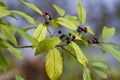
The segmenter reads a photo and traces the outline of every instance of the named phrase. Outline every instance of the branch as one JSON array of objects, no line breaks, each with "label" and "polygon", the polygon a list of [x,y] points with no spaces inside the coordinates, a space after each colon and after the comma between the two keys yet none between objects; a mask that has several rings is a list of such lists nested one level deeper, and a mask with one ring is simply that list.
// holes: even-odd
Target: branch
[{"label": "branch", "polygon": [[14,48],[32,48],[31,44],[30,46],[18,46]]},{"label": "branch", "polygon": [[[65,48],[63,47],[68,45],[66,44],[62,45],[58,45],[55,47],[60,47],[71,54],[72,55],[70,51],[69,51]],[[32,45],[28,45],[30,46],[17,46],[13,48],[32,48]],[[109,42],[99,42],[102,44],[109,44]],[[73,54],[73,56],[74,56],[74,55]]]}]

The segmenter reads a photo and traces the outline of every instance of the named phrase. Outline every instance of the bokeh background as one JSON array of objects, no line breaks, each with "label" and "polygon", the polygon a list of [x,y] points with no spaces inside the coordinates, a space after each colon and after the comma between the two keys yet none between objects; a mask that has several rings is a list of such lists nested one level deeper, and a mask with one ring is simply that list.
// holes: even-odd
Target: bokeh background
[{"label": "bokeh background", "polygon": [[[81,0],[81,1],[87,12],[87,20],[84,26],[88,26],[89,25],[93,29],[97,36],[99,38],[101,35],[102,28],[105,26],[111,27],[115,27],[116,28],[116,32],[115,36],[108,40],[105,41],[110,41],[115,42],[120,44],[120,0]],[[0,80],[14,80],[14,76],[16,71],[19,71],[21,75],[26,79],[24,80],[49,80],[46,74],[45,69],[45,61],[44,63],[45,58],[45,54],[42,54],[38,56],[34,56],[34,51],[36,50],[31,49],[27,48],[29,49],[20,49],[22,50],[24,55],[24,59],[23,60],[19,60],[12,55],[6,53],[8,53],[9,52],[5,52],[8,58],[9,65],[9,69],[7,73],[4,74],[0,73]],[[120,71],[119,73],[120,67],[120,62],[117,61],[112,55],[108,53],[103,55],[99,50],[93,47],[88,47],[82,46],[84,47],[81,47],[83,51],[89,60],[90,63],[96,61],[101,61],[109,65],[111,69],[112,70],[107,73],[108,75],[108,79],[106,80],[120,80]],[[66,10],[66,14],[75,15],[77,16],[76,8],[78,0],[24,0],[34,4],[38,7],[44,12],[46,12],[46,11],[52,14],[52,17],[55,18],[58,16],[57,12],[55,11],[52,5],[55,4],[65,9]],[[63,73],[59,80],[82,80],[82,69],[80,64],[71,56],[67,54],[65,54],[64,57],[64,66]],[[19,10],[24,12],[35,18],[36,20],[41,21],[41,22],[45,20],[38,14],[28,7],[23,4],[18,1],[20,0],[0,0],[0,1],[4,1],[8,6],[8,9],[11,10]],[[29,24],[29,23],[19,16],[17,16],[19,20],[18,20],[8,17],[4,18],[19,27],[22,28],[28,27],[34,25]],[[16,34],[17,40],[19,41],[19,45],[30,45],[30,43],[28,42],[23,38]],[[28,33],[32,35],[34,30],[29,30]],[[59,28],[62,29],[63,29],[64,32],[64,28]],[[103,79],[99,79],[97,80],[101,80]]]}]

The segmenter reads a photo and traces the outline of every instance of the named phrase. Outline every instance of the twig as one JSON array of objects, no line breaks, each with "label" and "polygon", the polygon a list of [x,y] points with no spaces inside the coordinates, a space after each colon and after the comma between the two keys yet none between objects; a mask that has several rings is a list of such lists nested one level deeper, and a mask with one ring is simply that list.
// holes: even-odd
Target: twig
[{"label": "twig", "polygon": [[57,30],[56,29],[52,35],[52,37],[53,37]]},{"label": "twig", "polygon": [[[60,47],[68,52],[72,55],[74,56],[72,53],[65,48],[63,47],[68,45],[66,44],[62,45],[58,45],[55,47]],[[28,45],[30,46],[17,46],[13,48],[32,48],[32,45]],[[99,42],[102,44],[109,44],[109,42]]]},{"label": "twig", "polygon": [[31,44],[30,46],[18,46],[14,48],[32,48]]},{"label": "twig", "polygon": [[52,38],[52,35],[49,29],[47,27],[47,30],[49,33]]}]

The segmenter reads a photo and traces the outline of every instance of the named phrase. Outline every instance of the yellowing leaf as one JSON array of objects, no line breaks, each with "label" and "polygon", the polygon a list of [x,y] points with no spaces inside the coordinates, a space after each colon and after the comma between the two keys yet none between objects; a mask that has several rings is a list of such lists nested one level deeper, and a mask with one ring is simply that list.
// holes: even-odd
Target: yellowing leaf
[{"label": "yellowing leaf", "polygon": [[0,6],[0,18],[7,16],[11,14],[11,12]]},{"label": "yellowing leaf", "polygon": [[51,80],[56,80],[61,76],[62,72],[63,65],[62,58],[60,55],[60,52],[55,48],[51,49],[50,49],[47,54],[46,57],[46,63],[45,68],[46,66],[46,71],[50,79]]},{"label": "yellowing leaf", "polygon": [[90,26],[85,27],[87,28],[88,33],[93,34],[91,35],[95,35],[95,34],[91,28]]},{"label": "yellowing leaf", "polygon": [[53,6],[56,11],[57,11],[60,16],[64,16],[65,12],[65,10],[54,4]]},{"label": "yellowing leaf", "polygon": [[104,48],[110,52],[119,62],[120,60],[120,51],[119,51],[112,46],[113,45],[107,44],[103,44]]},{"label": "yellowing leaf", "polygon": [[41,15],[42,15],[42,11],[37,7],[33,4],[28,2],[23,1],[25,0],[20,0],[21,2],[25,4],[25,5],[29,7]]},{"label": "yellowing leaf", "polygon": [[25,13],[21,11],[14,10],[10,11],[15,14],[19,15],[24,18],[29,22],[33,24],[35,24],[35,22],[34,18],[33,18]]},{"label": "yellowing leaf", "polygon": [[21,59],[23,59],[23,55],[21,51],[19,49],[15,48],[8,43],[4,41],[4,43],[7,48],[7,50],[8,50],[14,55],[18,58]]},{"label": "yellowing leaf", "polygon": [[66,18],[58,18],[57,17],[56,22],[63,26],[73,30],[76,30],[77,28],[78,27],[74,24],[75,23],[70,20]]},{"label": "yellowing leaf", "polygon": [[87,58],[85,57],[82,51],[76,43],[72,42],[71,42],[70,46],[73,48],[76,54],[77,59],[85,68],[86,66],[86,65],[88,62]]},{"label": "yellowing leaf", "polygon": [[9,28],[4,25],[0,25],[0,28],[5,35],[8,39],[9,40],[15,45],[17,45],[17,42],[15,36]]},{"label": "yellowing leaf", "polygon": [[48,38],[41,41],[40,42],[38,45],[37,49],[36,50],[35,55],[37,55],[44,52],[45,51],[55,47],[57,45],[62,41],[58,38],[54,37],[52,38]]},{"label": "yellowing leaf", "polygon": [[47,31],[47,29],[45,25],[41,23],[35,30],[34,32],[34,36],[33,34],[34,39],[38,41],[39,42],[44,39],[45,39]]},{"label": "yellowing leaf", "polygon": [[104,40],[112,37],[115,33],[115,28],[111,27],[113,28],[109,28],[105,26],[102,31],[102,40]]},{"label": "yellowing leaf", "polygon": [[55,27],[53,28],[56,28],[60,25],[55,21],[57,20],[54,19],[51,21],[53,26]]},{"label": "yellowing leaf", "polygon": [[79,0],[78,2],[77,9],[79,20],[81,24],[84,24],[86,20],[86,11],[83,7],[81,2]]},{"label": "yellowing leaf", "polygon": [[24,37],[32,43],[34,43],[33,37],[21,29],[17,27],[15,27],[16,30],[20,35]]},{"label": "yellowing leaf", "polygon": [[79,25],[79,21],[77,17],[75,16],[69,15],[67,15],[64,17],[70,20],[77,26]]}]

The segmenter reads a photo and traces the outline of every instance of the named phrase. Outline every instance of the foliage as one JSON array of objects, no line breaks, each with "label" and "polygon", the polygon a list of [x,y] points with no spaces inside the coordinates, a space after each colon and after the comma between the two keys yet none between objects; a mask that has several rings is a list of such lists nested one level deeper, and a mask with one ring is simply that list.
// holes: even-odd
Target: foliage
[{"label": "foliage", "polygon": [[[104,27],[102,32],[101,39],[99,40],[95,37],[93,37],[93,39],[94,40],[90,41],[81,37],[85,35],[82,33],[87,33],[94,36],[94,34],[95,36],[95,34],[90,27],[90,26],[83,27],[84,23],[85,25],[86,17],[86,11],[81,2],[79,0],[76,8],[77,9],[78,17],[70,15],[65,15],[65,10],[58,6],[54,4],[53,6],[60,16],[60,17],[53,19],[52,20],[51,14],[50,14],[47,12],[44,13],[32,3],[26,2],[24,0],[20,0],[20,2],[21,2],[35,11],[41,15],[45,20],[45,22],[43,23],[35,20],[34,18],[23,12],[22,11],[12,10],[11,11],[6,9],[7,6],[6,5],[4,2],[0,2],[0,69],[3,69],[1,70],[6,71],[7,69],[7,62],[4,55],[2,53],[3,50],[7,50],[20,59],[24,58],[23,57],[23,55],[19,48],[25,48],[25,46],[20,47],[17,43],[16,36],[15,38],[15,33],[18,33],[23,37],[30,41],[32,45],[26,47],[34,48],[36,49],[35,54],[36,55],[38,55],[46,52],[46,61],[45,68],[46,66],[46,71],[48,75],[51,80],[56,80],[61,76],[63,68],[63,57],[60,55],[63,54],[58,48],[60,48],[64,51],[73,56],[83,67],[83,80],[93,80],[92,71],[99,75],[101,77],[106,79],[107,78],[107,74],[104,73],[101,69],[105,70],[109,70],[109,67],[105,64],[100,62],[88,63],[88,60],[84,53],[82,52],[81,48],[77,42],[82,42],[83,44],[81,45],[87,45],[85,46],[91,45],[97,48],[105,54],[106,52],[107,51],[111,53],[119,62],[120,60],[120,54],[119,56],[120,51],[115,48],[116,47],[120,48],[120,45],[112,42],[103,42],[107,39],[112,37],[115,33],[115,29],[112,27],[113,28]],[[5,20],[4,21],[4,17],[8,16],[13,18],[17,18],[13,15],[18,15],[22,17],[32,24],[36,24],[38,26],[33,27],[29,27],[23,30],[19,28],[13,24]],[[49,29],[53,25],[56,31],[57,29],[60,25],[67,28],[71,30],[71,33],[68,34],[70,35],[64,34],[63,35],[61,31],[57,32],[61,35],[58,37],[56,37],[54,36],[55,32],[52,34]],[[33,36],[28,34],[26,31],[33,28],[34,28],[34,34]],[[20,75],[16,74],[16,80],[24,80]],[[50,36],[47,35],[47,31],[50,35]],[[91,67],[88,66],[90,65]],[[101,47],[102,45],[102,49]]]}]

